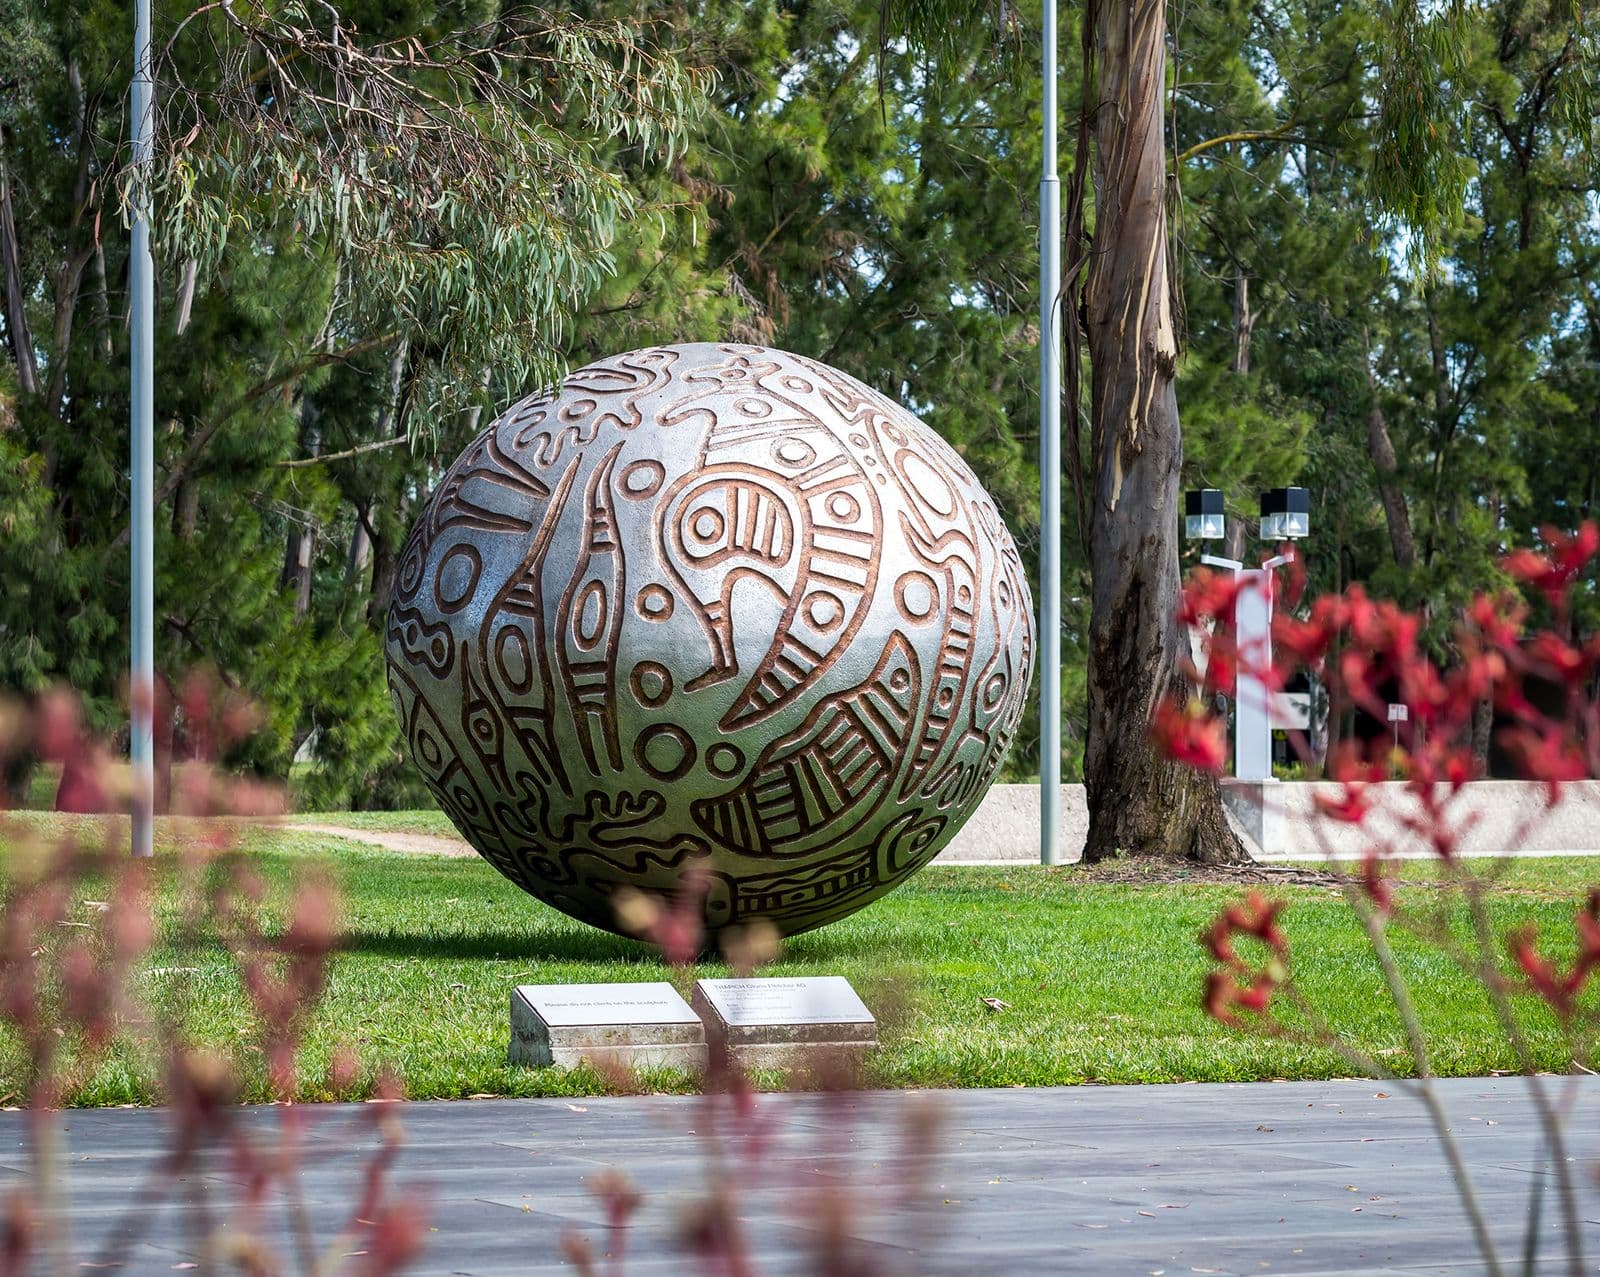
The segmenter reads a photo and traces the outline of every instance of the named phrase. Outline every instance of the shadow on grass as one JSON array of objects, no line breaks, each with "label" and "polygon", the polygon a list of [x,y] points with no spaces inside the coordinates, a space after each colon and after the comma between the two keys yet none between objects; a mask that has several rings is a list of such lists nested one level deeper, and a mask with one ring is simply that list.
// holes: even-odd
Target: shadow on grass
[{"label": "shadow on grass", "polygon": [[[645,966],[666,970],[665,965],[654,946],[599,930],[540,932],[507,928],[433,934],[356,927],[343,933],[340,944],[341,952],[379,957],[451,960],[545,960],[553,962],[598,963]],[[783,941],[780,961],[815,966],[868,963],[903,952],[903,936],[880,935],[858,929],[831,935],[826,928]],[[717,954],[708,952],[702,960],[715,962]]]},{"label": "shadow on grass", "polygon": [[586,933],[532,933],[516,930],[487,930],[455,934],[424,934],[356,928],[342,934],[339,948],[346,954],[450,960],[545,960],[556,962],[633,964],[656,967],[662,966],[659,956],[652,946],[597,930]]}]

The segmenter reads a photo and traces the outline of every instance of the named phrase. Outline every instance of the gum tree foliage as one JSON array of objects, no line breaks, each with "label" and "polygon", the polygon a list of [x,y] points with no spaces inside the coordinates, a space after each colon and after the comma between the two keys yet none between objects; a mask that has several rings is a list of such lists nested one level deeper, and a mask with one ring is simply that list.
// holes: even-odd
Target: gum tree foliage
[{"label": "gum tree foliage", "polygon": [[[1247,12],[1238,31],[1272,98],[1184,131],[1186,91],[1176,98],[1180,153],[1206,135],[1232,137],[1179,165],[1192,250],[1234,262],[1248,278],[1255,322],[1251,369],[1312,415],[1303,476],[1317,497],[1314,534],[1303,546],[1315,585],[1337,591],[1356,579],[1424,616],[1434,657],[1452,660],[1450,619],[1474,591],[1505,583],[1496,562],[1508,546],[1530,542],[1544,522],[1570,528],[1591,516],[1600,400],[1582,365],[1592,339],[1584,302],[1596,289],[1594,201],[1599,174],[1588,115],[1581,110],[1596,63],[1595,37],[1569,5],[1559,3],[1478,6],[1449,17],[1455,52],[1439,59],[1449,107],[1436,126],[1467,176],[1451,217],[1440,217],[1424,240],[1396,236],[1374,195],[1372,168],[1357,161],[1378,154],[1385,117],[1370,110],[1387,63],[1368,57],[1384,18],[1356,7],[1313,4]],[[1488,703],[1480,717],[1479,747],[1487,750]],[[1219,101],[1209,84],[1192,93],[1197,102]],[[1354,724],[1347,715],[1333,724],[1335,738]],[[1216,68],[1192,78],[1215,84]]]},{"label": "gum tree foliage", "polygon": [[[1037,79],[974,47],[951,76],[931,76],[926,56],[906,46],[879,47],[877,3],[757,7],[740,21],[768,34],[765,60],[732,77],[711,121],[715,182],[728,196],[714,211],[713,257],[754,301],[775,345],[811,354],[900,399],[949,440],[981,477],[1032,560],[1037,546],[1036,412],[1033,281],[1037,270],[1030,193],[1038,163],[1037,131],[1027,123],[1037,98]],[[1036,765],[1032,723],[1025,725],[1011,766],[1023,774]]]},{"label": "gum tree foliage", "polygon": [[[1195,388],[1202,422],[1224,393],[1232,402],[1225,431],[1244,433],[1270,417],[1295,423],[1275,439],[1288,453],[1252,448],[1262,479],[1294,455],[1294,434],[1306,436],[1306,462],[1336,466],[1366,454],[1368,506],[1378,497],[1404,590],[1426,589],[1415,571],[1490,573],[1492,539],[1503,530],[1491,485],[1508,483],[1498,429],[1462,430],[1467,352],[1444,337],[1438,308],[1474,272],[1451,259],[1467,225],[1462,205],[1489,198],[1504,179],[1526,193],[1545,125],[1527,117],[1565,108],[1569,129],[1582,126],[1595,41],[1579,10],[1564,5],[1426,6],[1403,0],[1369,6],[1297,5],[1184,7],[1171,24],[1165,0],[1087,0],[1078,17],[1082,93],[1064,200],[1069,423],[1081,412],[1090,445],[1084,491],[1092,589],[1087,669],[1089,715],[1085,764],[1091,814],[1087,858],[1144,852],[1229,860],[1241,850],[1223,821],[1213,780],[1184,774],[1152,750],[1146,732],[1154,704],[1185,681],[1188,639],[1175,618],[1179,572],[1177,500],[1185,469],[1179,388]],[[1283,270],[1257,297],[1321,333],[1304,370],[1326,381],[1308,385],[1285,358],[1271,378],[1252,382],[1258,306],[1247,286],[1275,263]],[[956,0],[908,0],[887,10],[890,20],[930,41],[946,67],[993,9]],[[1433,420],[1398,443],[1382,402],[1420,299],[1431,385],[1419,392],[1417,372],[1405,370],[1408,407]],[[1521,321],[1540,309],[1536,282],[1497,323],[1511,334],[1495,384],[1519,399],[1544,354]],[[1231,385],[1218,370],[1218,317],[1185,307],[1197,278],[1219,280],[1232,296]],[[1316,404],[1326,425],[1351,424],[1350,400],[1365,407],[1366,449],[1339,447],[1339,431],[1310,443],[1306,410]],[[1332,236],[1306,259],[1293,254],[1297,204]],[[1424,465],[1432,472],[1422,494],[1436,536],[1417,540],[1410,485]],[[1211,351],[1184,380],[1184,340],[1194,319]],[[1470,440],[1488,457],[1484,481],[1450,454]],[[1485,112],[1505,143],[1471,147]],[[1186,64],[1215,70],[1185,84]],[[1491,294],[1470,287],[1475,315]],[[1304,328],[1282,334],[1305,352]],[[1501,72],[1498,86],[1481,82],[1487,69]],[[1516,253],[1538,251],[1519,237]]]},{"label": "gum tree foliage", "polygon": [[[975,57],[958,83],[929,75],[925,57],[903,46],[879,56],[876,5],[709,4],[671,14],[694,39],[695,60],[718,68],[718,79],[680,162],[660,171],[626,157],[619,169],[660,214],[634,222],[613,249],[617,270],[575,320],[567,353],[570,364],[650,342],[724,338],[768,343],[821,358],[904,400],[961,450],[1002,506],[1029,559],[1037,546],[1032,278],[1037,270],[1029,194],[1037,160],[1036,130],[1027,122],[1037,97],[1037,81],[1009,65]],[[356,505],[393,491],[389,453],[319,467],[349,485]],[[1009,765],[1018,779],[1036,770],[1037,748],[1027,724]],[[330,582],[344,565],[328,563]]]},{"label": "gum tree foliage", "polygon": [[[1038,7],[800,0],[605,1],[556,18],[483,6],[192,4],[157,14],[163,93],[156,196],[184,216],[158,243],[162,662],[172,669],[203,659],[260,694],[271,720],[254,762],[281,775],[294,748],[312,739],[312,802],[411,802],[382,685],[378,632],[399,543],[421,499],[482,417],[570,363],[657,341],[730,338],[771,343],[826,359],[903,400],[953,441],[999,501],[1031,567],[1036,561]],[[1496,556],[1549,521],[1572,527],[1595,503],[1600,334],[1589,101],[1595,35],[1567,0],[1444,6],[1305,0],[1154,7],[1099,0],[1062,9],[1063,180],[1074,209],[1067,315],[1081,322],[1065,535],[1066,775],[1082,777],[1086,736],[1097,812],[1097,849],[1230,851],[1204,794],[1146,757],[1140,708],[1182,661],[1157,596],[1191,550],[1139,499],[1107,508],[1115,458],[1131,476],[1166,447],[1158,495],[1209,482],[1247,515],[1259,489],[1299,478],[1315,492],[1315,535],[1302,546],[1315,589],[1359,581],[1433,618],[1497,574]],[[117,210],[130,12],[123,4],[0,0],[0,129],[16,288],[0,311],[0,684],[27,689],[67,677],[110,716],[125,655],[125,241]],[[1139,53],[1145,221],[1101,223],[1101,190],[1128,160],[1127,110],[1095,109],[1128,89]],[[1106,322],[1107,303],[1138,281],[1110,274],[1094,308],[1089,269],[1163,267],[1166,321]],[[1095,593],[1101,618],[1136,618],[1130,641],[1090,643]],[[1014,780],[1037,774],[1032,719],[1008,763]],[[1149,527],[1118,564],[1105,539]],[[1138,344],[1170,323],[1174,358]],[[1116,402],[1144,402],[1141,443]]]},{"label": "gum tree foliage", "polygon": [[[700,95],[695,71],[660,47],[654,27],[497,6],[274,4],[216,0],[157,12],[157,162],[146,178],[155,213],[157,270],[158,664],[169,671],[206,663],[257,695],[269,719],[253,761],[280,773],[313,731],[322,742],[322,797],[341,800],[395,754],[374,627],[408,504],[426,490],[434,447],[454,453],[479,404],[524,391],[557,373],[576,310],[616,269],[610,250],[620,228],[648,213],[648,196],[613,169],[618,153],[654,169],[675,164]],[[0,32],[0,254],[4,268],[5,416],[0,433],[0,685],[29,694],[58,679],[85,691],[99,720],[114,720],[126,654],[127,490],[126,197],[134,191],[126,153],[131,6],[111,0],[6,0]],[[322,455],[370,447],[387,465],[367,489]]]}]

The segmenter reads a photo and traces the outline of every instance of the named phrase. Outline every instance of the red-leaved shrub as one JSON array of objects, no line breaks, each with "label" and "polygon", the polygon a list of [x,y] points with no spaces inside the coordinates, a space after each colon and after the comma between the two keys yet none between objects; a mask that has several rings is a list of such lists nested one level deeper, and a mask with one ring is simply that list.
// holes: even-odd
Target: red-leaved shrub
[{"label": "red-leaved shrub", "polygon": [[[296,884],[282,929],[265,921],[265,886],[239,845],[238,817],[257,818],[282,808],[274,788],[223,774],[207,762],[252,721],[237,703],[218,704],[207,681],[187,684],[178,703],[192,754],[169,795],[173,816],[156,863],[130,858],[125,818],[84,816],[66,825],[12,817],[0,829],[7,850],[0,916],[0,1018],[22,1067],[13,1093],[27,1104],[29,1186],[13,1191],[0,1209],[0,1275],[120,1266],[139,1243],[156,1211],[173,1202],[212,1233],[196,1242],[253,1274],[350,1272],[374,1277],[398,1271],[421,1250],[426,1225],[420,1202],[390,1186],[390,1171],[401,1144],[391,1081],[353,1118],[285,1102],[272,1125],[239,1121],[242,1060],[259,1060],[268,1094],[287,1102],[299,1091],[300,1045],[323,991],[338,935],[338,899],[329,880],[313,874]],[[130,1028],[159,1064],[170,1123],[166,1147],[93,1253],[81,1257],[59,1200],[66,1182],[65,1143],[58,1109],[90,1078],[106,1051]],[[159,942],[183,952],[220,939],[230,955],[251,1008],[248,1049],[232,1059],[192,1043],[179,1016],[136,997],[133,976]],[[59,811],[103,813],[116,804],[109,750],[88,733],[71,694],[52,691],[27,711],[0,714],[0,772],[21,749],[60,767]],[[361,1172],[362,1188],[336,1238],[314,1238],[299,1189],[299,1174],[312,1122],[343,1121],[379,1137]],[[160,880],[176,885],[177,915],[157,923],[155,900]],[[279,1200],[292,1203],[289,1254],[275,1243]],[[348,1085],[354,1064],[346,1052],[335,1059],[329,1081],[334,1090]],[[219,1180],[204,1171],[219,1156],[232,1172]]]},{"label": "red-leaved shrub", "polygon": [[[1255,895],[1224,910],[1200,938],[1215,963],[1203,990],[1203,1009],[1222,1023],[1322,1046],[1376,1077],[1405,1072],[1435,1121],[1488,1272],[1504,1271],[1434,1089],[1427,1043],[1406,971],[1389,938],[1397,927],[1430,944],[1482,985],[1531,1090],[1553,1165],[1572,1272],[1583,1271],[1583,1228],[1561,1122],[1570,1095],[1552,1094],[1524,1027],[1521,1004],[1529,998],[1549,1008],[1565,1036],[1574,1071],[1588,1072],[1600,1015],[1588,993],[1600,968],[1600,890],[1574,913],[1573,935],[1554,947],[1573,956],[1557,959],[1531,924],[1497,933],[1487,902],[1504,868],[1502,859],[1468,862],[1461,849],[1480,819],[1470,784],[1481,776],[1485,720],[1498,720],[1494,743],[1522,779],[1540,783],[1542,798],[1506,840],[1513,852],[1563,798],[1566,785],[1600,775],[1600,634],[1580,634],[1572,606],[1578,590],[1593,590],[1600,529],[1588,522],[1577,533],[1541,532],[1542,550],[1518,549],[1503,560],[1504,569],[1549,616],[1544,626],[1529,629],[1530,605],[1514,590],[1477,596],[1463,612],[1441,654],[1425,640],[1423,619],[1354,585],[1342,594],[1303,599],[1304,575],[1291,560],[1272,625],[1272,656],[1240,650],[1232,625],[1236,583],[1211,572],[1197,571],[1186,585],[1179,614],[1201,637],[1208,658],[1191,689],[1159,704],[1150,736],[1170,757],[1214,773],[1223,771],[1226,720],[1212,707],[1247,673],[1275,692],[1302,670],[1326,687],[1332,705],[1360,711],[1384,725],[1391,702],[1409,711],[1394,739],[1341,740],[1328,750],[1323,771],[1338,788],[1318,795],[1307,857],[1336,861],[1332,829],[1358,829],[1364,842],[1352,868],[1337,879],[1364,929],[1407,1037],[1404,1055],[1378,1057],[1338,1034],[1297,986],[1282,918],[1284,905]],[[1420,848],[1436,857],[1438,875],[1425,892],[1398,892],[1396,867],[1402,851]],[[1469,921],[1464,933],[1448,921],[1456,905]]]}]

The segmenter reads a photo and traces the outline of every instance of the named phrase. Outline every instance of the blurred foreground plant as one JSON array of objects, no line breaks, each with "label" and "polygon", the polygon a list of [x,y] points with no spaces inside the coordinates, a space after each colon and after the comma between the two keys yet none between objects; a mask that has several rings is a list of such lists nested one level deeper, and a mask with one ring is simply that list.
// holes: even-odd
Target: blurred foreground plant
[{"label": "blurred foreground plant", "polygon": [[[872,1209],[903,1216],[926,1200],[941,1114],[931,1098],[910,1104],[898,1135],[898,1154],[855,1167],[858,1113],[851,1099],[860,1092],[863,1057],[858,1051],[823,1048],[785,1079],[790,1087],[816,1092],[825,1119],[808,1152],[814,1157],[835,1159],[828,1176],[800,1178],[776,1151],[783,1117],[762,1104],[759,1090],[712,1018],[706,1022],[708,1062],[692,1128],[705,1159],[705,1190],[684,1207],[678,1239],[698,1272],[719,1277],[756,1277],[762,1270],[744,1222],[753,1193],[781,1190],[789,1217],[803,1225],[795,1234],[810,1239],[809,1269],[819,1277],[887,1277],[896,1272],[880,1247],[857,1236],[858,1226]],[[682,873],[675,891],[664,897],[624,888],[612,900],[622,928],[659,948],[686,999],[696,979],[698,959],[718,950],[737,976],[746,977],[778,956],[779,935],[766,921],[722,931],[713,940],[703,928],[703,903],[711,879],[704,863],[690,863]],[[562,1238],[563,1252],[582,1277],[624,1277],[629,1231],[645,1199],[623,1172],[612,1168],[590,1178],[588,1188],[604,1207],[607,1223],[604,1252],[585,1235],[570,1232]],[[619,1091],[636,1089],[626,1067],[608,1067],[603,1059],[596,1063]]]},{"label": "blurred foreground plant", "polygon": [[[1584,1272],[1583,1222],[1562,1122],[1575,1097],[1571,1085],[1552,1091],[1540,1077],[1524,1025],[1531,1006],[1548,1008],[1564,1032],[1575,1073],[1590,1073],[1599,1016],[1590,978],[1600,966],[1600,888],[1574,914],[1574,935],[1556,941],[1557,959],[1531,925],[1496,934],[1486,902],[1507,867],[1505,858],[1484,859],[1477,871],[1462,855],[1463,843],[1481,819],[1468,783],[1480,776],[1478,727],[1491,704],[1500,722],[1496,742],[1522,778],[1542,783],[1543,802],[1525,814],[1507,843],[1513,853],[1563,798],[1566,785],[1600,775],[1600,635],[1578,635],[1571,603],[1577,590],[1592,590],[1600,529],[1591,522],[1572,535],[1545,528],[1543,551],[1518,550],[1502,564],[1549,612],[1550,624],[1530,630],[1528,605],[1514,592],[1478,596],[1459,620],[1447,658],[1437,661],[1422,647],[1422,618],[1368,596],[1360,586],[1306,603],[1295,563],[1273,621],[1271,654],[1240,646],[1233,623],[1239,581],[1200,570],[1186,584],[1180,615],[1203,638],[1204,668],[1194,670],[1192,693],[1164,698],[1152,719],[1151,734],[1171,757],[1220,774],[1225,760],[1226,723],[1214,709],[1218,693],[1232,695],[1241,674],[1253,676],[1274,694],[1301,670],[1324,683],[1334,704],[1351,705],[1382,725],[1390,702],[1408,707],[1394,740],[1344,741],[1326,759],[1331,792],[1317,794],[1316,853],[1338,862],[1331,830],[1344,825],[1361,830],[1362,850],[1338,881],[1366,935],[1403,1030],[1412,1079],[1399,1079],[1391,1063],[1341,1037],[1297,984],[1280,904],[1257,894],[1224,910],[1200,938],[1215,963],[1202,996],[1207,1013],[1226,1024],[1326,1048],[1369,1075],[1413,1089],[1431,1114],[1488,1273],[1506,1272],[1432,1082],[1433,1070],[1413,988],[1390,940],[1397,929],[1423,941],[1480,983],[1529,1087],[1553,1169],[1570,1273]],[[1396,860],[1419,846],[1438,863],[1437,889],[1402,895],[1395,890]],[[1537,1251],[1541,1185],[1536,1175],[1530,1197],[1523,1267],[1530,1273]],[[1309,754],[1302,736],[1291,734],[1297,750]],[[1398,774],[1400,785],[1377,786]]]},{"label": "blurred foreground plant", "polygon": [[[281,809],[275,790],[220,773],[208,763],[251,723],[238,702],[220,703],[210,682],[191,681],[176,706],[193,757],[170,796],[182,830],[169,852],[181,899],[172,942],[181,950],[216,935],[230,955],[251,1007],[248,1049],[262,1061],[270,1092],[280,1103],[275,1126],[241,1121],[239,1062],[192,1044],[176,1014],[146,1005],[133,993],[131,976],[158,940],[151,862],[129,857],[125,820],[85,817],[52,838],[22,819],[0,825],[7,851],[0,912],[0,1021],[17,1045],[23,1076],[6,1082],[26,1102],[30,1181],[7,1198],[0,1221],[0,1275],[123,1266],[161,1207],[180,1201],[204,1270],[235,1267],[252,1274],[357,1272],[374,1276],[399,1270],[420,1248],[424,1226],[418,1203],[388,1183],[401,1138],[393,1108],[381,1101],[351,1116],[324,1117],[293,1103],[303,1031],[320,998],[337,938],[338,902],[331,883],[314,875],[297,884],[283,930],[264,923],[264,884],[239,850],[235,817],[258,818]],[[132,1031],[160,1060],[170,1124],[167,1146],[89,1256],[67,1227],[65,1142],[58,1108],[121,1033]],[[108,751],[85,732],[75,699],[58,691],[0,716],[0,771],[14,753],[28,749],[62,768],[60,807],[103,812],[113,788]],[[335,1120],[377,1135],[377,1147],[363,1168],[363,1190],[335,1238],[316,1238],[298,1180],[311,1124]],[[342,1090],[356,1069],[354,1057],[342,1052],[330,1065],[331,1085]],[[268,1230],[267,1211],[280,1205],[288,1214],[288,1230]],[[220,1160],[232,1174],[225,1180],[212,1179],[208,1168]],[[273,1236],[288,1236],[293,1254],[280,1254]],[[380,1086],[380,1101],[398,1099],[395,1085]]]}]

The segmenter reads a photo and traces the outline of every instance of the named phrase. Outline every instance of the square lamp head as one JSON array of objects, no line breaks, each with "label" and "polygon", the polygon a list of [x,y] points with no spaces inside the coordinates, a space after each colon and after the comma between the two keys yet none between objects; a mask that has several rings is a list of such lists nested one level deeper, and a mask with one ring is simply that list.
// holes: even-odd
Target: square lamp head
[{"label": "square lamp head", "polygon": [[1260,498],[1261,525],[1260,534],[1263,539],[1273,541],[1301,539],[1309,534],[1309,491],[1303,487],[1282,487],[1266,491]]},{"label": "square lamp head", "polygon": [[1223,539],[1225,533],[1225,519],[1223,509],[1223,494],[1219,489],[1188,490],[1185,495],[1185,534],[1188,539],[1209,540]]}]

